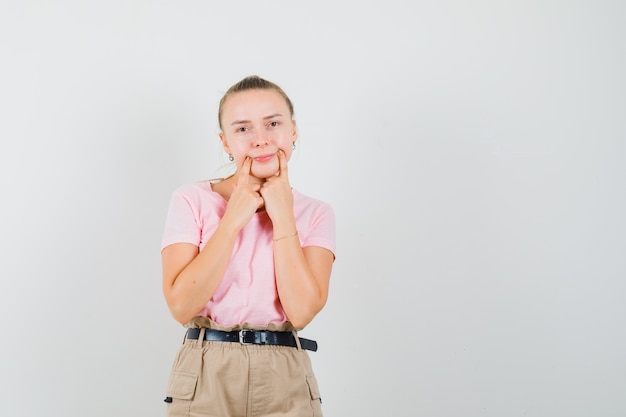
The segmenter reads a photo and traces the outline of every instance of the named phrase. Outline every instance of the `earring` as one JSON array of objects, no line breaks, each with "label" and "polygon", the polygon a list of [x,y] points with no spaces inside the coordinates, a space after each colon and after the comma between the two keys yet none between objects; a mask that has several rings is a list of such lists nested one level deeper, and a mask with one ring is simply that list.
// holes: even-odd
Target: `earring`
[{"label": "earring", "polygon": [[294,141],[292,145],[292,150],[295,150],[296,149],[296,145]]},{"label": "earring", "polygon": [[234,160],[234,158],[232,154],[231,155],[230,153],[228,158],[230,162],[233,162]]}]

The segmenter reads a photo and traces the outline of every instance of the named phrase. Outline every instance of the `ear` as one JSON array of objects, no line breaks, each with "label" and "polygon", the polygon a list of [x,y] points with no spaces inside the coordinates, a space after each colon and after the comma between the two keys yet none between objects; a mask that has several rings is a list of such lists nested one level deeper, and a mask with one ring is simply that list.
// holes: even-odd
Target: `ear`
[{"label": "ear", "polygon": [[292,142],[294,142],[294,144],[297,140],[298,134],[297,132],[296,121],[295,119],[292,119],[292,130],[293,128],[292,135]]},{"label": "ear", "polygon": [[220,132],[219,135],[220,140],[222,143],[223,148],[227,154],[231,154],[229,147],[224,137],[224,136],[223,132]]}]

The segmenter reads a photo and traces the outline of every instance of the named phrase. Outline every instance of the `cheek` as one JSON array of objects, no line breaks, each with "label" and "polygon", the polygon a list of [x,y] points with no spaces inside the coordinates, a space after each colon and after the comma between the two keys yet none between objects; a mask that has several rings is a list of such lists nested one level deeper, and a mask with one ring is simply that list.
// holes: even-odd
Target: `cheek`
[{"label": "cheek", "polygon": [[292,149],[292,146],[294,141],[294,137],[288,132],[281,132],[280,135],[276,135],[275,140],[275,142],[276,146],[286,151]]},{"label": "cheek", "polygon": [[235,140],[230,142],[229,143],[229,148],[231,153],[235,156],[241,155],[246,153],[248,146],[246,146],[246,141],[239,140]]}]

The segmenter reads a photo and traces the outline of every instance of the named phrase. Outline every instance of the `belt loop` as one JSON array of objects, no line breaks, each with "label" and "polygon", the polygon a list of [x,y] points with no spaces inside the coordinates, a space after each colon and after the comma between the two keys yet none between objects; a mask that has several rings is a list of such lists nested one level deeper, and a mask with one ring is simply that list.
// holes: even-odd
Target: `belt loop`
[{"label": "belt loop", "polygon": [[294,329],[291,330],[292,334],[295,340],[296,345],[299,351],[303,350],[302,349],[299,337],[298,336],[297,331]]},{"label": "belt loop", "polygon": [[202,346],[205,336],[206,329],[205,327],[201,327],[199,330],[199,333],[198,338],[196,342],[196,348],[202,348]]}]

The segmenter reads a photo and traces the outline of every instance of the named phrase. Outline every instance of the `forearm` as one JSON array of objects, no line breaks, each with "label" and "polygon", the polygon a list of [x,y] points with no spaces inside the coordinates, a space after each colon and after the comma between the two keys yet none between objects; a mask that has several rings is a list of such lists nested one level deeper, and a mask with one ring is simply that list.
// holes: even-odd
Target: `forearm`
[{"label": "forearm", "polygon": [[307,325],[323,307],[326,302],[327,292],[320,283],[320,278],[315,275],[306,258],[297,235],[281,234],[283,238],[274,242],[274,260],[277,290],[283,308],[289,320],[296,328],[300,329]]},{"label": "forearm", "polygon": [[175,319],[184,324],[193,318],[209,301],[221,281],[231,256],[234,245],[238,232],[227,226],[220,225],[200,252],[180,271],[172,283],[169,289],[166,289],[167,299],[170,310]]}]

